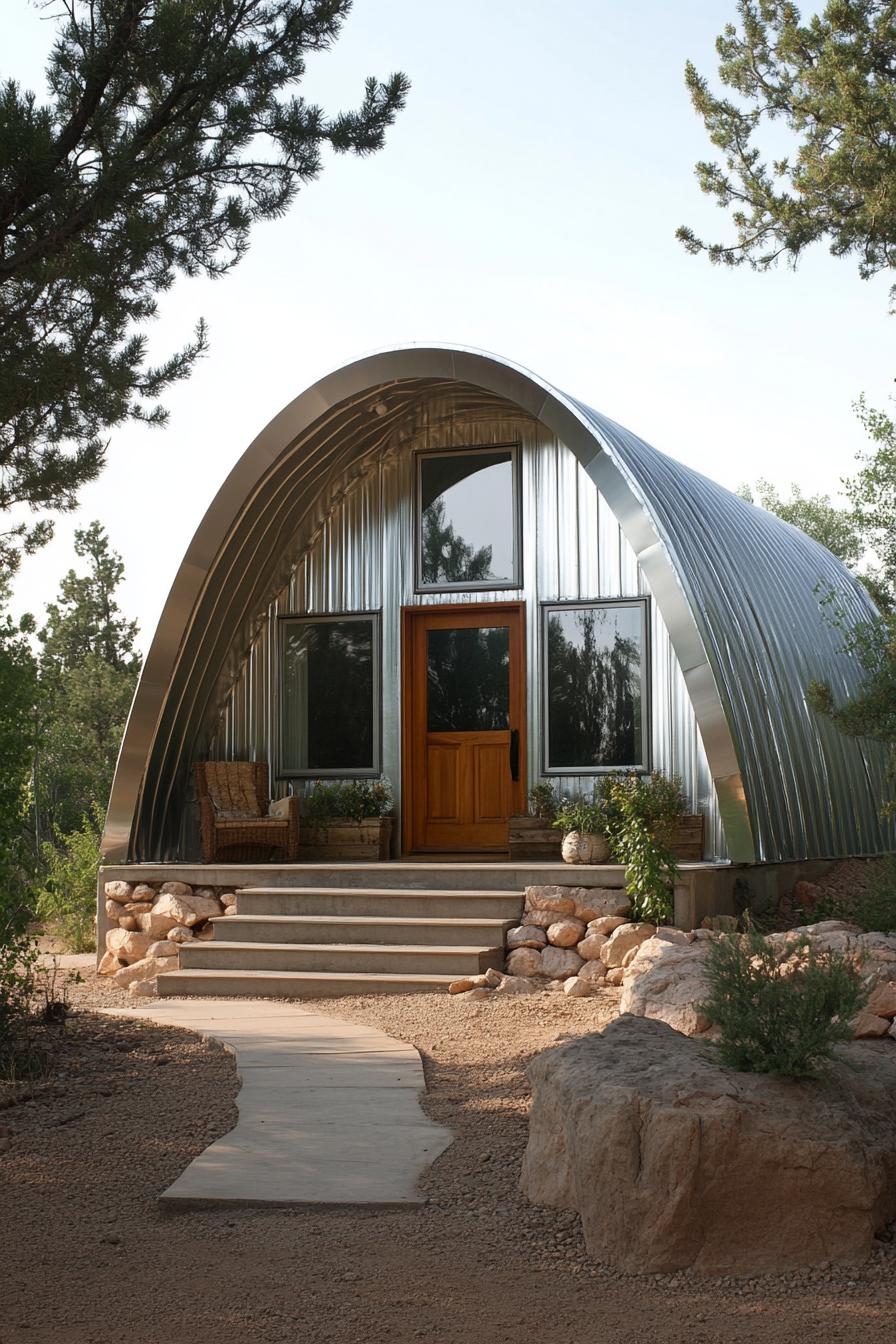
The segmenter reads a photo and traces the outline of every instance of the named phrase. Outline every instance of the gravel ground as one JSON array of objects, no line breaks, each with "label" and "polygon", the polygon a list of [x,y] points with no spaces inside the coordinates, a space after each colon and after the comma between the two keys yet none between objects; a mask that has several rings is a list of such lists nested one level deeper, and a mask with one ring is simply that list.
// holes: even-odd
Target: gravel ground
[{"label": "gravel ground", "polygon": [[731,1341],[891,1342],[896,1328],[896,1243],[883,1243],[863,1269],[742,1282],[614,1275],[588,1262],[575,1215],[528,1206],[515,1189],[526,1136],[526,1058],[562,1039],[599,1028],[615,1012],[616,992],[581,1001],[548,994],[463,1003],[438,994],[318,1000],[308,1007],[378,1027],[417,1046],[423,1056],[429,1090],[423,1107],[458,1136],[423,1179],[428,1203],[417,1212],[232,1210],[161,1215],[155,1197],[198,1151],[233,1125],[236,1081],[230,1057],[181,1032],[96,1017],[88,1008],[127,998],[89,973],[71,992],[75,1005],[51,1081],[7,1095],[0,1126],[11,1132],[0,1158],[0,1344],[110,1344],[123,1339],[129,1344],[240,1344],[244,1341],[347,1344],[363,1341],[466,1343],[472,1336],[528,1344],[566,1344],[570,1338],[605,1337],[628,1344],[727,1344]]}]

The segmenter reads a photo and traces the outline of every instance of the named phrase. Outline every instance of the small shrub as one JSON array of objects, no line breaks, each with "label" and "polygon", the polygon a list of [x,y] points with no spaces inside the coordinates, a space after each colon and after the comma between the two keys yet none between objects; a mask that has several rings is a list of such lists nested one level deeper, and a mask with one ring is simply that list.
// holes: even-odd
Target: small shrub
[{"label": "small shrub", "polygon": [[94,920],[96,899],[97,875],[100,859],[100,846],[104,813],[95,803],[90,813],[85,815],[78,830],[56,836],[56,844],[44,843],[43,851],[47,875],[37,901],[37,913],[40,918],[53,923],[68,952],[90,952],[95,946]]},{"label": "small shrub", "polygon": [[812,906],[802,912],[807,923],[830,919],[844,920],[859,925],[863,930],[888,933],[896,930],[896,859],[889,857],[874,865],[868,886],[851,894],[830,893],[823,890]]},{"label": "small shrub", "polygon": [[558,800],[554,786],[549,780],[540,780],[528,793],[529,815],[553,821],[557,814]]},{"label": "small shrub", "polygon": [[390,783],[386,778],[375,780],[357,780],[328,782],[316,780],[303,800],[303,816],[310,822],[322,823],[335,818],[344,818],[357,821],[372,818],[392,815],[393,805]]},{"label": "small shrub", "polygon": [[609,776],[596,786],[606,818],[606,834],[614,857],[626,865],[626,888],[635,918],[659,924],[671,918],[673,911],[674,887],[680,869],[669,845],[674,825],[685,813],[686,805],[679,777],[654,772],[648,776],[629,774]]},{"label": "small shrub", "polygon": [[711,992],[701,1011],[722,1031],[718,1049],[723,1064],[737,1070],[800,1077],[816,1077],[838,1044],[852,1039],[851,1022],[863,1005],[868,991],[853,958],[816,948],[806,935],[775,947],[753,929],[744,934],[725,934],[710,944],[706,972]]}]

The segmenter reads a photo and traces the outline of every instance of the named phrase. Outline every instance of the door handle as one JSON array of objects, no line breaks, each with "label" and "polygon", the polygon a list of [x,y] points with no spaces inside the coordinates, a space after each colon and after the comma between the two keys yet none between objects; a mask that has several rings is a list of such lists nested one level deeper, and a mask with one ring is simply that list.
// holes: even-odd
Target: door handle
[{"label": "door handle", "polygon": [[510,736],[509,759],[511,778],[513,782],[519,781],[519,758],[520,736],[518,730],[511,730]]}]

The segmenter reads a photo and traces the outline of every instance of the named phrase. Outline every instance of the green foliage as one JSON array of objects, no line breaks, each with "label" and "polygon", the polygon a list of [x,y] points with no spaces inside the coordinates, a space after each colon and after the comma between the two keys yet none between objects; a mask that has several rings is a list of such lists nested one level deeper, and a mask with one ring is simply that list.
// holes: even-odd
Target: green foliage
[{"label": "green foliage", "polygon": [[624,774],[608,776],[598,787],[606,820],[605,831],[614,857],[626,864],[626,888],[635,918],[659,924],[669,920],[673,913],[674,886],[680,869],[670,847],[672,832],[677,821],[685,815],[686,806],[680,778],[656,771],[647,776]]},{"label": "green foliage", "polygon": [[[896,176],[893,171],[892,144],[896,129],[896,31],[891,0],[830,0],[803,24],[797,6],[789,0],[738,0],[739,25],[729,24],[716,42],[720,79],[734,97],[716,96],[689,61],[685,78],[692,102],[725,163],[699,162],[696,169],[699,187],[731,215],[737,241],[727,245],[702,243],[688,227],[679,228],[677,235],[691,253],[706,252],[712,262],[765,270],[783,257],[795,265],[808,245],[826,238],[834,256],[857,255],[863,279],[892,268],[896,247]],[[772,121],[775,140],[785,126],[793,141],[793,153],[764,163],[756,138]]]},{"label": "green foliage", "polygon": [[736,1070],[815,1078],[837,1044],[853,1038],[850,1024],[865,1002],[868,991],[852,958],[816,948],[806,936],[774,946],[757,932],[723,935],[710,943],[706,972],[711,994],[701,1009],[721,1033],[718,1049],[723,1064]]},{"label": "green foliage", "polygon": [[393,805],[390,782],[383,778],[376,780],[356,780],[331,782],[315,781],[303,799],[303,815],[308,822],[324,822],[337,817],[358,821],[370,818],[392,815]]},{"label": "green foliage", "polygon": [[856,410],[873,444],[873,450],[859,455],[860,468],[856,475],[842,482],[852,505],[867,548],[873,551],[880,561],[880,572],[876,575],[883,597],[874,595],[881,609],[889,609],[896,601],[896,427],[891,417],[884,412],[869,408],[861,397],[856,404]]},{"label": "green foliage", "polygon": [[[73,0],[56,11],[57,37],[46,69],[50,96],[43,102],[11,80],[0,88],[0,512],[22,502],[34,508],[73,509],[79,488],[102,470],[105,431],[131,417],[158,426],[166,418],[158,398],[189,374],[208,343],[201,321],[191,342],[156,366],[147,364],[145,324],[156,315],[158,298],[181,275],[220,276],[239,262],[248,248],[252,224],[283,215],[299,190],[321,173],[324,148],[363,155],[376,151],[407,96],[406,76],[367,80],[359,108],[332,116],[297,93],[309,55],[328,50],[340,33],[352,0]],[[0,540],[6,566],[16,563],[18,547],[40,545],[50,530],[44,521],[12,528]]]},{"label": "green foliage", "polygon": [[84,815],[79,828],[67,833],[56,832],[55,844],[45,843],[43,848],[46,871],[43,887],[38,896],[37,913],[41,919],[51,922],[70,953],[90,952],[95,946],[94,920],[100,848],[104,819],[104,810],[96,802],[89,813]]},{"label": "green foliage", "polygon": [[548,780],[540,780],[527,794],[530,815],[552,821],[556,817],[558,805],[558,798],[554,785]]},{"label": "green foliage", "polygon": [[888,933],[896,931],[896,858],[888,857],[875,864],[869,883],[865,888],[849,893],[834,893],[823,890],[816,901],[803,912],[806,922],[833,919],[846,921],[857,925],[866,931]]},{"label": "green foliage", "polygon": [[587,799],[579,793],[562,796],[555,808],[553,826],[562,829],[565,835],[573,831],[585,834],[604,835],[606,831],[606,818],[603,806],[599,798]]},{"label": "green foliage", "polygon": [[14,1047],[14,1039],[27,1019],[34,989],[37,946],[28,931],[28,911],[19,903],[0,896],[0,1064],[5,1070]]}]

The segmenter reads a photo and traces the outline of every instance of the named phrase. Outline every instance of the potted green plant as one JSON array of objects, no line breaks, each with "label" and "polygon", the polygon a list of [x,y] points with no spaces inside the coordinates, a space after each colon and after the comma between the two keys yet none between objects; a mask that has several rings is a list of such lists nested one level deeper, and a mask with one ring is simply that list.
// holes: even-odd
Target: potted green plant
[{"label": "potted green plant", "polygon": [[301,860],[364,861],[384,861],[390,857],[393,814],[391,787],[387,778],[373,780],[315,781],[309,786],[302,803],[299,839],[299,856]]},{"label": "potted green plant", "polygon": [[553,783],[548,780],[540,780],[528,793],[528,813],[512,815],[509,819],[509,849],[511,859],[538,857],[549,858],[560,858],[560,838],[553,826],[558,804],[558,797]]},{"label": "potted green plant", "polygon": [[605,834],[606,826],[602,799],[596,795],[591,801],[578,794],[562,797],[552,825],[563,832],[561,855],[565,862],[581,864],[602,864],[609,858],[610,848]]}]

